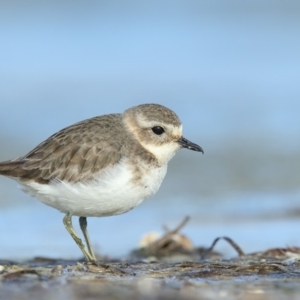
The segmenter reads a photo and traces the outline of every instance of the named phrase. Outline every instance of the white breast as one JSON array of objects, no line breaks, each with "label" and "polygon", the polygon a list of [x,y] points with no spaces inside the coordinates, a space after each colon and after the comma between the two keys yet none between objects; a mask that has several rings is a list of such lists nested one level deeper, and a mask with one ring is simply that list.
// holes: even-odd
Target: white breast
[{"label": "white breast", "polygon": [[124,160],[119,163],[106,169],[95,176],[94,180],[82,183],[70,183],[62,181],[53,181],[49,184],[40,184],[35,182],[25,183],[21,183],[25,191],[47,205],[51,206],[65,213],[70,212],[74,215],[81,216],[107,216],[121,214],[126,212],[138,205],[148,197],[156,193],[167,171],[167,165],[160,167],[150,167],[145,164],[141,163],[141,179],[137,185],[133,180],[133,173],[127,161]]}]

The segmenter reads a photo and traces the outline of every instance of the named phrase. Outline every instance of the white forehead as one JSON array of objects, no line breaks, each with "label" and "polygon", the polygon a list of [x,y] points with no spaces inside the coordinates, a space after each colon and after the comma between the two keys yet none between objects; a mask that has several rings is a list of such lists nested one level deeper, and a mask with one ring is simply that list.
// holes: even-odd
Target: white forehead
[{"label": "white forehead", "polygon": [[167,131],[172,132],[172,135],[181,137],[182,135],[182,124],[176,126],[176,125],[165,124],[164,127],[166,130]]}]

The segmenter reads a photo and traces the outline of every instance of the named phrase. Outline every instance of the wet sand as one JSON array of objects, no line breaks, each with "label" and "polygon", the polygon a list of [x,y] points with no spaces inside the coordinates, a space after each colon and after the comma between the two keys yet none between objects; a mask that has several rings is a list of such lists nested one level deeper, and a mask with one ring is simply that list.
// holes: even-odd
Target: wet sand
[{"label": "wet sand", "polygon": [[[54,300],[69,299],[188,299],[300,299],[300,248],[296,247],[270,249],[265,251],[249,254],[245,254],[238,244],[226,237],[217,238],[209,248],[197,247],[191,247],[188,238],[178,232],[188,220],[186,219],[173,230],[167,230],[165,234],[154,241],[150,239],[150,243],[142,249],[135,250],[123,261],[99,257],[99,265],[84,262],[83,259],[69,261],[38,257],[32,260],[20,262],[12,261],[0,261],[0,299],[10,300],[41,299]],[[214,247],[220,239],[227,241],[236,252],[237,256],[231,259],[224,259],[220,253],[214,252]]]},{"label": "wet sand", "polygon": [[298,299],[300,290],[300,264],[298,259],[287,260],[287,255],[281,257],[267,256],[247,256],[230,260],[224,260],[220,259],[196,262],[163,263],[159,262],[106,262],[106,267],[74,261],[55,261],[38,259],[21,263],[7,262],[1,262],[0,289],[0,299],[134,299],[214,299],[218,298],[227,299],[279,299],[283,298]]}]

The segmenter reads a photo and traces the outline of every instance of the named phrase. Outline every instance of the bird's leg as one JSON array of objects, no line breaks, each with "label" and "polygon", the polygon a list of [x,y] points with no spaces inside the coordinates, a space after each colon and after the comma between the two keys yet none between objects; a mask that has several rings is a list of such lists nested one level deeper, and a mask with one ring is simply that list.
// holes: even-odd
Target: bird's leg
[{"label": "bird's leg", "polygon": [[92,247],[89,236],[87,230],[87,219],[88,218],[80,216],[82,217],[79,217],[79,221],[80,227],[83,233],[85,241],[86,241],[87,247],[90,254],[94,261],[96,261],[96,258],[93,250]]},{"label": "bird's leg", "polygon": [[111,266],[106,264],[101,263],[97,261],[91,243],[88,233],[87,228],[87,219],[88,218],[80,216],[82,217],[79,217],[79,221],[80,227],[83,233],[84,237],[87,247],[89,254],[93,259],[92,260],[93,263],[97,266],[103,268],[107,273],[108,271],[110,272],[117,275],[122,275],[127,274],[127,273],[116,267]]},{"label": "bird's leg", "polygon": [[69,211],[63,219],[63,222],[67,230],[81,250],[85,257],[87,261],[91,262],[97,266],[103,268],[106,272],[110,272],[114,274],[123,276],[126,272],[119,269],[119,268],[104,264],[99,263],[96,259],[93,251],[87,231],[87,224],[86,217],[80,217],[79,220],[80,226],[84,236],[84,238],[87,244],[87,249],[85,246],[82,242],[82,241],[78,236],[75,231],[73,227],[71,217],[72,219],[72,215]]},{"label": "bird's leg", "polygon": [[71,217],[72,219],[72,215],[69,211],[63,219],[63,222],[65,226],[65,227],[74,240],[81,250],[88,262],[89,261],[95,262],[95,258],[86,248],[82,241],[78,236],[75,231],[73,227]]}]

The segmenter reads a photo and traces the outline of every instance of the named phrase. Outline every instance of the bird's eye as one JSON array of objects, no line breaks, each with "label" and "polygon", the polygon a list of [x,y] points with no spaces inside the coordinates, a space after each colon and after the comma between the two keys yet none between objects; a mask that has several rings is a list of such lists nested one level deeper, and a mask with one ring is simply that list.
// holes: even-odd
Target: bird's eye
[{"label": "bird's eye", "polygon": [[161,127],[160,126],[156,126],[152,128],[153,133],[157,134],[155,135],[160,135],[164,133],[165,130]]}]

